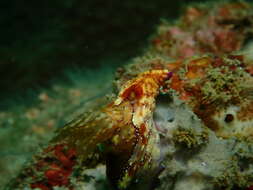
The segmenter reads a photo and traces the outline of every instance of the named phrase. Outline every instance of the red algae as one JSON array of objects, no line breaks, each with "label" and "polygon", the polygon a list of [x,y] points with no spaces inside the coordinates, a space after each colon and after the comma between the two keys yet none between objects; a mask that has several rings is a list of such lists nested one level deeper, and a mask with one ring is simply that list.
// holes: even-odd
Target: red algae
[{"label": "red algae", "polygon": [[42,172],[44,173],[43,180],[38,181],[38,182],[31,183],[31,188],[40,188],[43,190],[51,189],[54,187],[61,187],[63,186],[71,188],[69,181],[73,170],[73,166],[75,165],[75,161],[76,153],[73,149],[67,149],[67,148],[66,144],[57,144],[56,146],[50,147],[47,148],[41,158],[37,158],[37,164],[35,164],[35,165],[34,176],[35,181],[36,181],[36,174],[37,172],[41,173]]},{"label": "red algae", "polygon": [[252,30],[253,23],[252,16],[252,5],[242,2],[235,3],[231,2],[214,4],[212,9],[208,6],[192,6],[186,9],[184,13],[176,24],[162,24],[158,29],[158,34],[153,39],[151,49],[173,58],[185,58],[204,53],[211,53],[220,54],[227,53],[241,49],[247,39],[247,36],[251,35],[253,31]]}]

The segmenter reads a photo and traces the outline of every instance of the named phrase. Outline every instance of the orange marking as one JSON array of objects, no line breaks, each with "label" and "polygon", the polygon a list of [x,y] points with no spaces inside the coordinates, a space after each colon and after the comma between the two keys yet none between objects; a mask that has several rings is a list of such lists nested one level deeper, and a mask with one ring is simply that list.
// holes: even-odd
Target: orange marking
[{"label": "orange marking", "polygon": [[178,75],[174,74],[171,79],[171,82],[170,87],[175,90],[179,92],[182,91],[183,87],[183,82],[179,77]]},{"label": "orange marking", "polygon": [[129,87],[129,88],[125,90],[123,94],[121,96],[124,98],[122,99],[130,98],[133,93],[135,97],[135,98],[140,99],[143,95],[143,90],[141,86],[142,85],[136,84]]},{"label": "orange marking", "polygon": [[146,127],[144,123],[142,123],[139,130],[140,134],[143,136],[146,130]]},{"label": "orange marking", "polygon": [[139,129],[139,132],[141,136],[142,142],[142,144],[146,145],[147,143],[147,139],[145,135],[146,129],[146,127],[144,123],[142,123]]}]

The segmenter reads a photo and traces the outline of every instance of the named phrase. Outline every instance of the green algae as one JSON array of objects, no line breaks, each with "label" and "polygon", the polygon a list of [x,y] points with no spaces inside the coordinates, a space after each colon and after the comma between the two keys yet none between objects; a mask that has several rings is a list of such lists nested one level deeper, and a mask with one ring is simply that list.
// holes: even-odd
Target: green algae
[{"label": "green algae", "polygon": [[200,134],[196,133],[193,129],[184,129],[179,127],[179,129],[174,132],[173,135],[173,141],[177,144],[179,144],[185,146],[190,149],[193,148],[199,147],[199,146],[207,143],[208,141],[208,133],[205,131]]}]

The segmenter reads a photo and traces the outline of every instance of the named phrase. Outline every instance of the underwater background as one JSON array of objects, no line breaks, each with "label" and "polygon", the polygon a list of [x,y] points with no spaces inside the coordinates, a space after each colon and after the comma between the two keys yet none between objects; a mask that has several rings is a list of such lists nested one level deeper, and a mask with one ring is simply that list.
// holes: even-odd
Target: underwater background
[{"label": "underwater background", "polygon": [[0,35],[0,99],[0,190],[13,177],[15,176],[25,162],[30,159],[39,146],[46,145],[53,135],[53,131],[92,105],[92,100],[103,96],[112,90],[111,82],[114,78],[114,74],[117,68],[126,64],[133,58],[141,54],[144,50],[151,36],[162,19],[172,20],[178,17],[186,4],[198,2],[206,2],[202,0],[182,0],[178,1],[150,0],[130,0],[126,1],[110,0],[106,1],[98,0],[73,0],[15,1],[0,1],[1,14],[0,21],[1,30]]},{"label": "underwater background", "polygon": [[[88,0],[84,1],[74,0],[63,0],[34,2],[34,1],[13,1],[1,1],[1,16],[0,61],[1,81],[0,79],[1,93],[1,107],[6,104],[6,100],[18,94],[22,97],[30,88],[37,89],[39,86],[44,87],[49,87],[52,80],[63,75],[63,71],[73,68],[89,68],[93,69],[102,66],[119,65],[136,56],[142,51],[150,36],[155,30],[161,19],[172,19],[178,16],[183,5],[187,3],[196,1],[185,0],[169,2],[165,1],[123,1],[109,0],[111,1]],[[110,63],[110,59],[118,60],[113,64]]]}]

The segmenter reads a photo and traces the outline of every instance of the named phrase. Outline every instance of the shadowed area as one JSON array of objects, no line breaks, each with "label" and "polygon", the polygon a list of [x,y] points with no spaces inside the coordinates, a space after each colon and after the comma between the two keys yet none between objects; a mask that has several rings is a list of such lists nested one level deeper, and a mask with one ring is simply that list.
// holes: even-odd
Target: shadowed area
[{"label": "shadowed area", "polygon": [[[139,54],[142,48],[146,43],[148,38],[162,18],[176,18],[183,3],[192,1],[183,0],[179,2],[154,1],[150,0],[146,1],[123,1],[111,0],[107,1],[95,0],[88,0],[84,1],[76,0],[51,1],[47,0],[38,2],[28,1],[4,1],[0,3],[1,7],[0,32],[0,72],[1,78],[0,83],[2,104],[7,99],[14,94],[19,94],[21,97],[27,90],[36,88],[39,86],[48,87],[52,79],[62,76],[62,71],[73,67],[96,68],[101,66],[101,60],[105,60],[112,57],[119,60],[115,65],[122,65],[126,60]],[[106,62],[108,67],[113,64]]]}]

